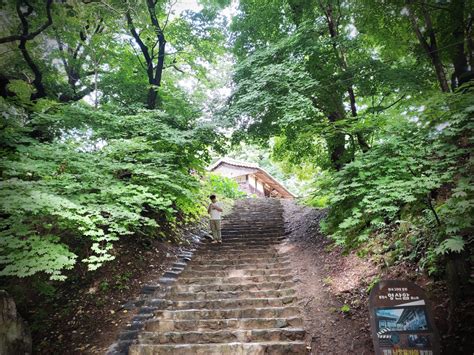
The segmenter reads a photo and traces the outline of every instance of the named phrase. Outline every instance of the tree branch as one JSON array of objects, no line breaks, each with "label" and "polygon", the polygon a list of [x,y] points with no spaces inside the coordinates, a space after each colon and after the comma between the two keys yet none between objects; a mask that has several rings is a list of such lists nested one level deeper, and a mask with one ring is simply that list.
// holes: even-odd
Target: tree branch
[{"label": "tree branch", "polygon": [[436,9],[442,10],[446,10],[446,11],[450,12],[450,11],[449,7],[443,7],[438,5],[425,3],[426,6],[429,7]]},{"label": "tree branch", "polygon": [[94,87],[92,86],[87,86],[87,87],[71,96],[71,95],[64,94],[60,95],[59,100],[59,101],[64,103],[67,102],[74,101],[78,101],[80,100],[89,94],[94,90]]},{"label": "tree branch", "polygon": [[387,106],[382,109],[382,110],[386,110],[394,106],[399,102],[405,98],[406,96],[406,94],[403,94],[400,98],[394,101],[394,102]]},{"label": "tree branch", "polygon": [[23,13],[21,8],[22,4],[22,0],[17,0],[16,9],[19,19],[20,17],[22,32],[20,38],[20,43],[18,47],[24,59],[34,74],[34,79],[32,83],[36,89],[36,93],[32,94],[31,99],[41,98],[46,96],[46,91],[42,81],[42,74],[39,68],[31,57],[26,47],[27,41],[35,37],[52,24],[51,10],[52,0],[47,0],[46,9],[48,19],[44,25],[32,33],[29,32],[29,24],[27,19],[27,15],[31,14],[32,10],[31,6],[27,3],[28,9],[27,13]]},{"label": "tree branch", "polygon": [[415,16],[413,8],[410,6],[411,2],[409,0],[407,3],[408,16],[413,30],[420,43],[426,52],[430,54],[431,50],[430,46],[426,40],[421,32],[416,16]]},{"label": "tree branch", "polygon": [[139,63],[144,70],[146,71],[148,70],[146,66],[143,63],[140,58],[140,57],[132,43],[131,40],[129,42],[131,47],[132,47],[133,50],[137,59],[138,59]]},{"label": "tree branch", "polygon": [[21,6],[22,0],[17,0],[17,13],[21,21],[23,30],[24,30],[26,25],[27,31],[20,34],[12,35],[0,38],[0,44],[5,43],[22,40],[22,39],[26,41],[34,39],[38,35],[51,25],[53,21],[51,13],[52,0],[47,0],[46,7],[47,21],[36,30],[32,32],[28,32],[28,27],[27,18],[33,11],[33,9],[29,3],[25,1],[28,9],[26,13],[22,13]]},{"label": "tree branch", "polygon": [[126,14],[125,14],[129,29],[136,42],[140,48],[141,51],[147,64],[146,69],[149,80],[150,81],[152,80],[153,76],[153,63],[148,48],[141,39],[135,28],[130,12],[130,10],[127,10]]},{"label": "tree branch", "polygon": [[179,68],[174,64],[167,66],[162,69],[165,69],[172,68],[179,72],[183,73],[184,74],[188,74],[185,71]]},{"label": "tree branch", "polygon": [[168,24],[171,12],[173,7],[176,5],[177,1],[177,0],[174,3],[170,4],[170,7],[168,12],[167,15],[163,28],[163,32],[164,31]]}]

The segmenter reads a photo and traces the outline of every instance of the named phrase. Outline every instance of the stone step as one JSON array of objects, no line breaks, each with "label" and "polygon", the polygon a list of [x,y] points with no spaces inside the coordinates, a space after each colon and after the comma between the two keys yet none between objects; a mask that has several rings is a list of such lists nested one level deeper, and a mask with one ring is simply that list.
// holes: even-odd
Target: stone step
[{"label": "stone step", "polygon": [[284,228],[284,226],[285,226],[283,222],[274,221],[269,223],[256,223],[256,221],[253,223],[249,225],[250,224],[243,224],[231,222],[227,220],[223,220],[221,224],[222,228],[225,229],[246,230],[263,231],[266,229],[275,230],[280,228]]},{"label": "stone step", "polygon": [[230,235],[224,233],[222,234],[221,234],[223,241],[245,242],[256,241],[275,242],[275,241],[279,242],[286,238],[287,237],[282,234],[284,233],[279,234],[263,235],[238,234]]},{"label": "stone step", "polygon": [[206,258],[193,258],[189,263],[189,265],[194,265],[198,264],[205,265],[218,265],[222,266],[231,265],[238,267],[246,265],[254,265],[257,263],[267,263],[271,264],[278,263],[283,263],[289,261],[288,257],[284,256],[275,256],[271,258],[260,258],[256,257],[252,258],[246,257],[248,258],[236,258],[234,259],[229,256],[229,258],[225,259],[218,258],[220,259],[208,260],[212,257]]},{"label": "stone step", "polygon": [[257,298],[272,298],[292,296],[297,292],[291,288],[275,290],[249,291],[234,291],[200,292],[169,292],[169,298],[176,301],[210,300],[221,299],[234,299]]},{"label": "stone step", "polygon": [[204,247],[193,255],[204,255],[209,256],[209,254],[215,255],[218,254],[236,254],[234,253],[243,254],[253,254],[264,253],[270,256],[278,252],[278,245],[268,245],[264,246],[264,245],[253,248],[241,248],[230,245],[221,244],[216,247]]},{"label": "stone step", "polygon": [[270,275],[248,276],[224,277],[178,277],[178,285],[189,284],[207,285],[234,284],[241,284],[260,283],[269,282],[288,281],[292,280],[293,276],[291,275],[283,275],[274,274]]},{"label": "stone step", "polygon": [[213,330],[236,329],[253,329],[276,328],[301,327],[303,323],[302,318],[294,316],[296,317],[280,318],[242,318],[220,319],[179,320],[168,320],[154,319],[150,320],[145,323],[145,330],[153,332],[180,331],[202,331]]},{"label": "stone step", "polygon": [[236,234],[229,234],[223,233],[221,234],[223,241],[242,242],[259,242],[263,241],[268,242],[280,242],[288,237],[283,233],[261,234],[255,234],[243,233],[239,234],[235,233]]},{"label": "stone step", "polygon": [[190,319],[194,320],[201,319],[218,319],[241,318],[278,318],[299,316],[299,312],[297,307],[289,306],[287,307],[269,307],[257,308],[253,307],[249,308],[219,309],[201,309],[197,310],[193,309],[189,310],[160,310],[156,312],[156,316],[161,315],[163,319],[182,320]]},{"label": "stone step", "polygon": [[289,253],[283,251],[279,252],[270,246],[268,246],[268,251],[264,253],[254,253],[236,250],[222,250],[222,252],[218,251],[206,253],[201,254],[200,251],[192,256],[191,261],[210,261],[213,263],[219,260],[247,260],[255,262],[264,261],[273,262],[284,261],[284,259],[288,259]]},{"label": "stone step", "polygon": [[246,233],[237,234],[229,235],[222,233],[222,239],[226,240],[247,241],[262,241],[260,240],[269,241],[280,240],[285,238],[286,237],[282,234],[254,234],[254,235]]},{"label": "stone step", "polygon": [[279,223],[283,223],[282,214],[278,212],[273,214],[271,211],[261,211],[257,213],[232,213],[224,217],[224,221],[229,221],[238,222],[242,220],[247,220],[257,225],[260,224],[265,224],[269,225],[273,222]]},{"label": "stone step", "polygon": [[291,274],[292,270],[291,268],[262,269],[233,270],[196,270],[191,267],[181,273],[181,277],[221,277],[244,276],[249,276],[272,275],[276,274],[281,275],[287,275]]},{"label": "stone step", "polygon": [[233,264],[225,265],[217,265],[212,263],[212,260],[209,260],[209,265],[203,262],[194,264],[191,262],[188,267],[192,270],[197,271],[215,270],[219,271],[240,270],[245,270],[258,268],[259,269],[272,269],[287,268],[291,266],[291,264],[289,261],[275,262],[269,263],[271,262],[261,261],[249,264],[245,264],[237,265]]},{"label": "stone step", "polygon": [[247,218],[235,219],[223,219],[220,225],[224,228],[230,228],[228,227],[237,228],[255,229],[268,228],[284,228],[284,224],[281,219],[276,219],[261,221],[265,218],[259,219],[252,217]]},{"label": "stone step", "polygon": [[282,224],[278,224],[274,223],[268,224],[252,225],[252,222],[240,222],[238,223],[221,223],[221,227],[223,231],[248,232],[258,233],[259,232],[271,232],[278,233],[285,229],[285,226]]},{"label": "stone step", "polygon": [[230,236],[235,235],[239,235],[260,236],[276,236],[281,235],[284,231],[284,229],[271,230],[267,229],[259,231],[252,229],[243,230],[227,229],[221,229],[222,236],[223,235],[228,235]]},{"label": "stone step", "polygon": [[254,262],[263,261],[271,261],[276,262],[286,260],[288,259],[289,255],[287,252],[283,252],[273,251],[269,250],[268,252],[249,252],[241,251],[233,250],[235,251],[230,250],[226,251],[224,250],[220,252],[219,251],[206,253],[197,253],[192,257],[192,261],[196,262],[205,261],[209,261],[210,258],[212,262],[225,261],[237,261],[241,260],[245,262],[246,260]]},{"label": "stone step", "polygon": [[234,209],[232,213],[226,216],[230,218],[249,217],[262,217],[261,220],[265,220],[265,216],[266,217],[273,219],[281,218],[284,209],[271,207],[261,208],[259,205],[258,207],[242,208]]},{"label": "stone step", "polygon": [[222,243],[208,243],[204,246],[210,250],[232,249],[248,250],[264,248],[272,247],[274,248],[279,247],[282,243],[286,241],[286,238],[278,238],[266,240],[250,240],[243,238],[235,238],[231,240],[227,238],[223,238]]},{"label": "stone step", "polygon": [[270,257],[272,256],[280,250],[280,244],[275,244],[259,245],[256,247],[242,247],[240,248],[230,244],[226,244],[225,241],[221,244],[217,244],[217,247],[207,247],[205,246],[200,250],[194,254],[195,256],[202,255],[211,256],[222,254],[235,254],[237,253],[242,255],[247,254],[249,255],[254,254],[262,253],[266,254]]},{"label": "stone step", "polygon": [[[267,219],[264,215],[262,219],[256,219],[252,216],[248,216],[237,218],[230,216],[226,216],[222,221],[222,226],[234,226],[238,228],[250,228],[271,227],[269,228],[280,226],[284,226],[284,222],[281,217],[279,218],[271,218]],[[242,223],[243,221],[248,223]]]},{"label": "stone step", "polygon": [[[255,263],[259,263],[267,261],[269,263],[276,263],[289,261],[288,256],[276,256],[269,258],[254,256],[256,257],[238,257],[230,259],[231,258],[223,258],[218,255],[216,255],[214,260],[211,260],[212,264],[217,265],[241,265],[250,264],[255,265]],[[193,265],[202,261],[206,261],[211,257],[205,258],[199,257],[195,257],[191,260],[190,265]]]},{"label": "stone step", "polygon": [[241,343],[237,342],[233,343],[215,344],[168,344],[154,345],[148,344],[144,345],[140,344],[132,345],[129,351],[129,355],[158,355],[162,354],[183,355],[261,355],[265,354],[278,355],[292,355],[307,354],[306,345],[303,341],[296,341],[294,342],[272,342],[250,343]]},{"label": "stone step", "polygon": [[226,221],[239,222],[243,220],[251,222],[256,225],[261,224],[270,224],[273,222],[279,223],[283,223],[280,212],[274,213],[267,211],[263,211],[258,213],[233,213],[224,217],[225,222]]},{"label": "stone step", "polygon": [[200,260],[207,259],[211,258],[215,260],[223,259],[227,259],[231,258],[232,260],[241,259],[270,259],[276,257],[284,257],[289,255],[275,249],[274,247],[268,245],[267,250],[247,250],[231,249],[211,250],[209,251],[203,250],[193,255],[193,260]]},{"label": "stone step", "polygon": [[142,332],[139,336],[139,342],[142,344],[184,344],[182,343],[195,344],[226,343],[239,342],[248,343],[252,342],[275,341],[300,341],[304,339],[305,331],[300,328],[274,328],[272,329],[231,330],[203,331],[194,331],[162,332]]},{"label": "stone step", "polygon": [[213,244],[205,245],[200,249],[198,253],[212,253],[214,254],[220,252],[263,252],[274,251],[278,250],[279,244],[274,244],[248,245],[248,246],[243,243],[240,245],[236,245],[225,243],[220,244]]},{"label": "stone step", "polygon": [[224,216],[224,221],[227,222],[231,221],[234,222],[238,222],[242,220],[247,220],[251,221],[254,225],[265,224],[269,225],[273,222],[280,224],[284,223],[281,213],[272,213],[267,211],[263,211],[259,213],[232,213],[228,215]]},{"label": "stone step", "polygon": [[246,237],[230,238],[228,237],[222,238],[223,244],[213,244],[209,243],[209,248],[216,248],[220,247],[229,249],[238,247],[241,248],[248,248],[266,246],[277,246],[287,239],[283,237],[264,239],[250,239]]},{"label": "stone step", "polygon": [[184,301],[174,301],[176,300],[167,301],[166,309],[182,310],[199,309],[224,309],[245,308],[256,307],[254,308],[273,307],[283,307],[289,305],[295,301],[295,296],[286,296],[288,297],[270,298],[257,298],[235,299],[224,299],[206,300]]},{"label": "stone step", "polygon": [[225,292],[240,291],[256,291],[277,290],[291,288],[295,285],[292,281],[280,281],[278,282],[264,282],[260,283],[238,284],[208,284],[204,285],[190,284],[178,284],[171,286],[171,292],[214,292],[221,291]]},{"label": "stone step", "polygon": [[221,234],[223,238],[230,238],[228,239],[236,238],[257,239],[257,240],[264,239],[272,239],[276,238],[281,237],[284,235],[284,231],[276,232],[260,232],[238,231],[240,232],[235,231],[229,232],[231,231],[222,231]]},{"label": "stone step", "polygon": [[234,231],[239,232],[244,231],[248,231],[256,233],[259,232],[271,232],[269,231],[280,232],[283,228],[284,230],[284,226],[283,224],[277,225],[279,224],[266,225],[254,226],[231,224],[223,224],[222,226],[222,230],[225,231]]}]

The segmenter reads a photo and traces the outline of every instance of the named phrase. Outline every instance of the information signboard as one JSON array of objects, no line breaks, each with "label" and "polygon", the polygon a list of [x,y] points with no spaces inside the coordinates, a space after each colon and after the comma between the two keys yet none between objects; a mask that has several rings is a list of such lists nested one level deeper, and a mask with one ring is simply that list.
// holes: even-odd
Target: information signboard
[{"label": "information signboard", "polygon": [[439,339],[430,307],[424,291],[418,286],[412,282],[397,280],[385,280],[377,283],[371,291],[369,299],[369,306],[372,335],[376,355],[440,355]]}]

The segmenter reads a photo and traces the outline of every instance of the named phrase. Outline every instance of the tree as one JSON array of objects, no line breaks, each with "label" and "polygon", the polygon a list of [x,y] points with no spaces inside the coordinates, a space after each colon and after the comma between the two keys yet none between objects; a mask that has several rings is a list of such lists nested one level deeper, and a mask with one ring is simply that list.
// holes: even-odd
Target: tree
[{"label": "tree", "polygon": [[[159,101],[157,101],[158,96],[157,92],[161,84],[165,58],[166,39],[164,31],[168,23],[171,9],[170,9],[162,26],[158,20],[157,7],[157,2],[153,0],[146,0],[145,5],[149,15],[149,19],[156,39],[154,44],[150,48],[145,44],[135,26],[130,7],[126,9],[125,15],[130,33],[141,50],[145,63],[149,86],[147,98],[147,108],[153,109],[161,105]],[[134,4],[139,8],[145,4],[140,3]],[[158,46],[158,50],[155,54],[155,47]]]},{"label": "tree", "polygon": [[[472,79],[472,71],[468,65],[472,60],[472,19],[473,7],[472,2],[461,0],[456,0],[448,2],[414,1],[406,0],[387,3],[383,9],[375,3],[360,1],[354,2],[355,24],[362,30],[366,31],[379,45],[383,46],[385,52],[398,53],[403,49],[413,52],[417,51],[412,44],[415,38],[423,52],[423,59],[427,58],[436,76],[439,88],[443,92],[447,92]],[[451,81],[451,89],[447,82]]]},{"label": "tree", "polygon": [[[466,284],[472,246],[472,219],[464,213],[471,213],[473,194],[465,187],[471,183],[472,132],[472,66],[472,3],[461,0],[442,2],[404,0],[385,2],[383,7],[378,2],[328,0],[324,1],[282,0],[269,3],[261,1],[240,1],[240,11],[233,23],[234,45],[237,61],[234,77],[235,88],[225,113],[230,125],[235,127],[234,140],[250,140],[264,147],[272,140],[273,157],[291,169],[313,171],[314,194],[313,203],[319,206],[325,203],[329,210],[324,230],[339,244],[347,248],[360,248],[371,243],[394,244],[400,259],[405,252],[437,278],[445,272],[454,310]],[[463,218],[457,218],[448,211],[451,207]],[[265,6],[268,16],[259,16]],[[403,241],[415,235],[409,245]]]},{"label": "tree", "polygon": [[[111,27],[108,14],[99,6],[91,4],[87,6],[66,7],[56,10],[54,14],[54,23],[52,27],[52,35],[57,44],[57,51],[50,52],[51,64],[58,56],[61,61],[66,78],[66,85],[62,86],[55,76],[56,83],[50,83],[61,102],[78,101],[93,92],[98,93],[98,73],[103,71],[100,67],[101,62],[104,58],[104,51],[106,51],[111,40],[110,34],[103,34],[107,26]],[[54,73],[54,64],[50,65],[49,70]]]},{"label": "tree", "polygon": [[[151,8],[141,8],[121,1],[53,2],[42,3],[29,0],[5,8],[6,14],[17,14],[1,28],[7,34],[0,39],[6,60],[0,66],[2,75],[0,149],[2,153],[0,199],[2,226],[0,233],[0,276],[27,277],[44,273],[50,280],[64,280],[71,268],[77,271],[93,270],[114,259],[113,245],[129,238],[172,238],[164,232],[173,229],[179,222],[193,220],[205,212],[200,203],[203,197],[199,177],[208,163],[210,148],[220,141],[212,126],[199,121],[206,97],[205,89],[213,85],[206,72],[223,52],[222,20],[218,14],[219,2],[207,1],[209,8],[199,12],[189,11],[179,16],[171,16],[169,8],[160,14],[161,2],[146,2]],[[147,98],[157,91],[146,84],[147,72],[142,65],[144,52],[139,52],[130,25],[153,59],[153,81],[159,76],[160,90],[155,102],[160,102],[160,110],[146,109]],[[194,93],[187,90],[182,82],[193,77]],[[157,37],[157,20],[161,30]],[[18,25],[22,33],[14,34]],[[173,44],[165,47],[166,40]],[[18,40],[20,48],[13,46]],[[159,107],[150,103],[149,108]]]},{"label": "tree", "polygon": [[[158,88],[162,86],[164,70],[168,68],[185,73],[179,66],[180,59],[184,59],[184,64],[190,66],[191,71],[199,70],[195,59],[199,57],[203,60],[212,62],[216,58],[214,54],[218,53],[224,39],[221,33],[216,32],[215,19],[217,15],[214,8],[217,4],[211,1],[208,5],[211,9],[205,9],[202,14],[195,14],[189,13],[180,17],[174,17],[172,12],[176,2],[171,1],[159,2],[152,0],[145,0],[141,2],[127,3],[124,13],[129,31],[140,51],[144,62],[141,66],[146,73],[149,85],[146,102],[147,108],[152,109],[162,106]],[[207,47],[206,42],[210,42],[213,46],[211,53]],[[170,52],[165,51],[167,47],[175,50]]]},{"label": "tree", "polygon": [[[255,136],[262,137],[262,131],[269,137],[276,134],[296,137],[296,132],[312,129],[314,134],[304,135],[313,141],[316,135],[323,137],[331,164],[338,171],[348,162],[353,160],[357,151],[365,152],[370,149],[369,142],[371,131],[369,118],[399,103],[416,84],[411,80],[405,80],[402,87],[400,81],[394,78],[396,69],[370,54],[370,50],[361,50],[370,45],[364,36],[350,35],[353,18],[350,4],[336,1],[320,1],[316,3],[302,1],[274,2],[275,9],[269,11],[276,17],[269,21],[258,17],[259,2],[241,2],[242,14],[237,17],[233,27],[237,34],[235,52],[244,52],[249,48],[247,58],[240,54],[241,60],[235,76],[237,86],[232,98],[228,114],[250,133],[255,128]],[[397,70],[405,75],[412,71],[412,78],[420,76],[412,63],[400,64]],[[264,28],[248,33],[246,28],[263,22]],[[370,96],[372,107],[361,112],[358,107],[367,104]],[[257,49],[260,44],[266,42],[264,48]],[[375,88],[384,91],[374,93]],[[256,100],[261,100],[256,107]],[[246,40],[245,46],[240,43]],[[379,94],[380,100],[375,99]]]},{"label": "tree", "polygon": [[[36,92],[32,94],[32,99],[44,97],[47,95],[46,90],[43,84],[43,74],[33,59],[27,47],[27,43],[33,40],[44,31],[52,24],[52,0],[47,0],[44,9],[46,19],[44,21],[36,30],[32,31],[30,18],[34,17],[36,21],[39,14],[43,14],[39,7],[43,2],[39,1],[35,9],[28,1],[22,0],[17,0],[15,6],[16,13],[20,22],[20,33],[6,36],[0,38],[0,44],[12,42],[19,42],[18,47],[24,60],[34,75],[32,82],[36,90]],[[4,87],[1,91],[5,91]]]}]

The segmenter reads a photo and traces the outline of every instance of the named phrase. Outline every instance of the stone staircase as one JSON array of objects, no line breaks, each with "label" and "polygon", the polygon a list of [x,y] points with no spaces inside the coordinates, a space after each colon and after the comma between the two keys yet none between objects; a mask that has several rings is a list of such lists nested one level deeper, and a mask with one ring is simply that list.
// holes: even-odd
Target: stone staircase
[{"label": "stone staircase", "polygon": [[298,307],[294,306],[296,299],[289,262],[286,256],[277,249],[283,239],[284,229],[281,204],[278,200],[264,199],[245,199],[237,202],[232,214],[225,218],[222,231],[223,245],[205,244],[201,246],[181,273],[174,284],[168,286],[164,303],[154,314],[154,318],[147,321],[136,342],[129,347],[129,355],[162,354],[203,354],[208,355],[221,354],[306,354],[305,333],[303,329]]}]

